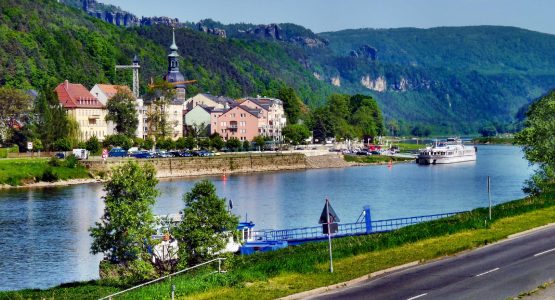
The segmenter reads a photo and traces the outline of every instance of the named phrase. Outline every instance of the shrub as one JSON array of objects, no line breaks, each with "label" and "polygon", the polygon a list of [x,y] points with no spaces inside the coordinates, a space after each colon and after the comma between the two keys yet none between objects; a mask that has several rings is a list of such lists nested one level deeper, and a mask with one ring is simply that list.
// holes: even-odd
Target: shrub
[{"label": "shrub", "polygon": [[60,159],[56,157],[53,157],[49,160],[48,165],[54,167],[58,167],[62,165],[61,161]]},{"label": "shrub", "polygon": [[67,138],[64,138],[60,139],[55,142],[53,147],[55,151],[68,151],[72,150],[72,146],[71,141]]},{"label": "shrub", "polygon": [[89,151],[93,155],[98,155],[100,154],[102,150],[102,146],[96,136],[93,136],[87,141],[85,145],[85,149]]},{"label": "shrub", "polygon": [[70,154],[72,155],[67,156],[65,163],[65,166],[69,168],[76,168],[77,164],[78,166],[78,161],[76,156],[74,154]]},{"label": "shrub", "polygon": [[52,167],[47,167],[44,171],[41,177],[41,181],[48,182],[54,182],[58,180],[58,177],[54,172]]}]

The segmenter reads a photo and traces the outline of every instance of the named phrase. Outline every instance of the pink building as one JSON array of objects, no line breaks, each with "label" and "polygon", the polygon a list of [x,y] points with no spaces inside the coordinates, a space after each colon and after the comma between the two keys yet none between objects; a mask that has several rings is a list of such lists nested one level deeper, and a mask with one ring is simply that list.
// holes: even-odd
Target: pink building
[{"label": "pink building", "polygon": [[280,140],[283,128],[286,124],[285,114],[282,101],[278,99],[261,97],[255,98],[246,98],[238,100],[242,106],[246,106],[252,109],[259,109],[261,112],[261,116],[258,123],[259,131],[259,135],[270,137],[274,140]]},{"label": "pink building", "polygon": [[259,133],[259,118],[261,115],[261,110],[257,109],[253,109],[243,105],[239,105],[225,110],[213,110],[211,113],[211,133],[218,133],[226,141],[231,138],[234,137],[242,141],[252,141]]}]

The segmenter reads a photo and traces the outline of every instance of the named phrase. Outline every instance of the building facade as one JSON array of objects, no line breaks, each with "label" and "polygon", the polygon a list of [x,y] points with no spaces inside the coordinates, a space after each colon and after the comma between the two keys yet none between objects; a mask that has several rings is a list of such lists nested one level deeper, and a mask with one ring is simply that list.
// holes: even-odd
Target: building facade
[{"label": "building facade", "polygon": [[257,109],[261,110],[261,117],[259,120],[259,134],[273,139],[278,141],[282,139],[282,131],[286,124],[286,119],[282,100],[271,98],[262,98],[258,97],[256,98],[243,98],[238,101],[242,106],[246,106],[252,109]]},{"label": "building facade", "polygon": [[259,134],[258,131],[259,118],[261,117],[261,111],[257,109],[253,109],[242,105],[240,105],[230,108],[224,111],[213,111],[211,115],[214,117],[211,121],[211,133],[218,133],[226,141],[233,137],[238,139],[241,141],[251,141]]},{"label": "building facade", "polygon": [[66,81],[58,85],[55,90],[57,94],[59,102],[66,111],[68,115],[75,119],[79,125],[80,133],[79,140],[86,141],[95,135],[101,142],[108,134],[108,127],[105,119],[107,114],[105,106],[82,85],[70,83],[66,80]]}]

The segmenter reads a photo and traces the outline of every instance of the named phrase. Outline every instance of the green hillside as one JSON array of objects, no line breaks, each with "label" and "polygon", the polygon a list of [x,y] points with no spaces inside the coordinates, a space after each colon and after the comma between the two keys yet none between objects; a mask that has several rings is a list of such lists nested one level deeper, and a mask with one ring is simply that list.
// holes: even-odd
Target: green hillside
[{"label": "green hillside", "polygon": [[[171,29],[165,26],[121,28],[90,17],[78,9],[63,5],[53,0],[5,0],[0,3],[0,84],[27,89],[40,89],[45,86],[51,86],[67,79],[73,82],[80,82],[91,88],[95,83],[131,83],[131,75],[125,71],[115,72],[114,65],[119,64],[130,64],[134,54],[138,54],[141,61],[141,80],[143,92],[150,78],[162,78],[167,68],[167,48],[171,42]],[[237,97],[256,94],[274,96],[278,88],[285,83],[296,88],[308,103],[321,103],[331,89],[315,79],[290,55],[295,51],[270,42],[252,42],[214,37],[186,28],[176,29],[176,40],[183,58],[182,69],[187,78],[198,80],[198,84],[190,87],[189,93],[201,91]]]},{"label": "green hillside", "polygon": [[[483,126],[494,125],[501,131],[510,130],[520,109],[555,86],[555,36],[512,27],[486,26],[460,27],[345,30],[318,34],[295,24],[262,25],[244,24],[222,24],[210,19],[197,23],[184,23],[184,27],[176,30],[176,37],[182,59],[182,70],[187,79],[197,79],[198,83],[189,87],[188,93],[208,92],[236,97],[254,95],[276,96],[276,91],[283,85],[293,86],[310,106],[320,106],[331,92],[370,94],[378,101],[387,120],[395,119],[406,124],[432,126],[435,134],[458,133],[475,133]],[[60,4],[53,0],[5,0],[0,2],[0,84],[28,89],[39,89],[67,80],[82,83],[89,87],[98,82],[131,84],[131,74],[127,71],[114,71],[115,64],[129,64],[134,54],[138,54],[141,61],[141,83],[143,92],[150,79],[158,79],[165,73],[167,49],[171,39],[171,28],[161,25],[124,28],[111,25],[90,17],[80,9]],[[225,30],[227,38],[200,31],[200,27]]]}]

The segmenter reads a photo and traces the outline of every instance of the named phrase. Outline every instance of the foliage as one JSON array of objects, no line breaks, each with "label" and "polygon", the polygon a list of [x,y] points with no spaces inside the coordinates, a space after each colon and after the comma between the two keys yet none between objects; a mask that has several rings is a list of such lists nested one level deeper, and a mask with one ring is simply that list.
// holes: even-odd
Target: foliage
[{"label": "foliage", "polygon": [[96,136],[92,136],[87,142],[86,140],[85,149],[88,150],[91,154],[92,155],[100,155],[102,151],[102,144],[99,142],[97,137]]},{"label": "foliage", "polygon": [[487,125],[489,126],[485,126],[480,129],[479,132],[482,136],[483,137],[491,137],[497,135],[497,131],[495,127],[491,125]]},{"label": "foliage", "polygon": [[8,153],[18,153],[19,151],[19,147],[15,146],[10,147],[12,148],[0,148],[0,158],[6,158],[8,157]]},{"label": "foliage", "polygon": [[189,149],[190,150],[195,149],[197,145],[197,141],[193,136],[189,135],[185,138],[185,148]]},{"label": "foliage", "polygon": [[254,137],[252,142],[260,149],[258,150],[262,150],[264,146],[266,141],[264,136],[259,135]]},{"label": "foliage", "polygon": [[186,148],[186,144],[185,139],[184,137],[179,137],[175,142],[175,148],[178,149],[182,149]]},{"label": "foliage", "polygon": [[155,85],[149,89],[145,99],[150,102],[150,104],[146,113],[147,119],[146,119],[148,131],[148,135],[160,139],[172,137],[173,133],[173,125],[169,119],[168,112],[168,107],[176,95],[176,92],[173,85],[164,81],[157,81]]},{"label": "foliage", "polygon": [[200,137],[196,139],[196,144],[197,144],[199,148],[204,149],[208,149],[210,146],[210,139],[208,138]]},{"label": "foliage", "polygon": [[175,232],[175,236],[179,241],[180,245],[179,252],[182,266],[191,266],[208,260],[213,256],[224,248],[227,243],[228,235],[235,231],[238,224],[238,218],[226,210],[227,206],[225,199],[217,196],[215,187],[210,181],[204,180],[195,184],[191,191],[184,194],[184,200],[186,208],[183,211],[183,222],[180,224]]},{"label": "foliage", "polygon": [[69,138],[62,138],[54,142],[53,149],[57,151],[68,151],[72,150],[72,146],[71,142]]},{"label": "foliage", "polygon": [[293,88],[284,86],[279,90],[278,95],[278,99],[283,100],[283,105],[287,120],[289,124],[297,124],[297,123],[301,117],[303,105],[302,101],[296,92]]},{"label": "foliage", "polygon": [[107,135],[102,143],[104,147],[120,147],[127,150],[133,146],[133,139],[123,134],[116,134],[112,135]]},{"label": "foliage", "polygon": [[33,123],[36,124],[37,134],[41,140],[45,150],[54,150],[56,141],[70,136],[70,125],[69,119],[64,109],[60,106],[55,92],[53,86],[46,86],[41,92],[35,101],[34,108],[34,114],[37,116]]},{"label": "foliage", "polygon": [[113,121],[116,125],[115,129],[120,134],[130,137],[134,137],[139,123],[137,111],[135,107],[136,105],[134,96],[129,89],[118,88],[116,94],[108,100],[106,107],[108,111],[106,118],[107,121]]},{"label": "foliage", "polygon": [[552,91],[530,106],[527,114],[527,118],[524,124],[525,128],[520,132],[515,135],[515,142],[523,146],[524,153],[526,158],[529,162],[537,165],[538,169],[536,173],[527,183],[524,189],[526,192],[536,193],[542,190],[542,185],[546,183],[551,183],[555,181],[554,171],[555,169],[555,149],[553,140],[555,129],[555,91]]},{"label": "foliage", "polygon": [[155,222],[152,208],[159,193],[156,189],[157,182],[154,166],[147,164],[142,166],[131,161],[126,164],[113,169],[112,177],[105,185],[106,194],[103,198],[106,207],[100,222],[96,222],[94,227],[90,227],[90,234],[93,239],[90,252],[94,254],[103,253],[106,259],[113,263],[127,263],[139,259],[142,254],[146,252],[146,245],[150,244],[151,236],[154,232],[153,228]]},{"label": "foliage", "polygon": [[214,133],[214,134],[210,136],[210,143],[212,147],[218,151],[220,151],[225,145],[226,144],[222,138],[218,133]]},{"label": "foliage", "polygon": [[311,133],[309,129],[303,124],[292,124],[285,126],[282,131],[284,137],[286,141],[293,144],[294,145],[296,145],[304,143],[306,139],[310,137]]},{"label": "foliage", "polygon": [[231,137],[225,142],[225,146],[229,149],[234,151],[238,151],[241,147],[242,145],[241,141],[237,138],[235,137]]},{"label": "foliage", "polygon": [[73,154],[69,154],[65,159],[65,165],[67,168],[71,168],[73,169],[77,167],[78,166],[78,162],[77,157]]},{"label": "foliage", "polygon": [[16,122],[21,121],[21,117],[26,113],[30,111],[31,105],[31,97],[23,91],[16,89],[4,86],[0,88],[0,107],[3,107],[0,111],[0,136],[4,139],[9,137],[7,130],[12,126],[12,122]]},{"label": "foliage", "polygon": [[155,142],[150,136],[143,141],[142,148],[149,150],[154,148]]},{"label": "foliage", "polygon": [[243,143],[242,147],[243,149],[243,151],[250,151],[251,149],[251,143],[247,140],[246,139]]},{"label": "foliage", "polygon": [[161,138],[156,141],[156,148],[161,149],[167,150],[171,150],[176,148],[176,144],[172,139],[168,138],[165,139]]}]

